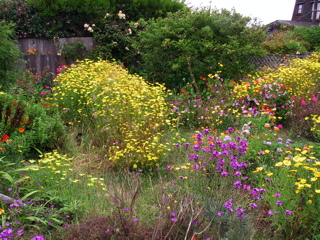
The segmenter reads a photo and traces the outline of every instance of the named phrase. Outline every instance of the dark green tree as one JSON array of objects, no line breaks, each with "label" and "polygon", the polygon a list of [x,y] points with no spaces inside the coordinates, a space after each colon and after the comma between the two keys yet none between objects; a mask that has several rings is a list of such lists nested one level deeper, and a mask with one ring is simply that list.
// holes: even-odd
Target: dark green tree
[{"label": "dark green tree", "polygon": [[224,78],[233,78],[246,73],[252,69],[248,61],[251,56],[263,55],[264,53],[260,46],[265,37],[264,33],[258,26],[252,25],[248,27],[250,17],[244,17],[234,11],[204,9],[193,11],[189,9],[185,9],[175,13],[169,13],[167,17],[153,20],[147,25],[146,30],[139,33],[139,41],[134,45],[141,53],[143,61],[142,66],[142,70],[147,73],[148,80],[165,83],[167,87],[172,88],[184,85],[189,82],[195,84],[201,76],[205,76],[211,73],[215,73],[221,71],[220,76]]}]

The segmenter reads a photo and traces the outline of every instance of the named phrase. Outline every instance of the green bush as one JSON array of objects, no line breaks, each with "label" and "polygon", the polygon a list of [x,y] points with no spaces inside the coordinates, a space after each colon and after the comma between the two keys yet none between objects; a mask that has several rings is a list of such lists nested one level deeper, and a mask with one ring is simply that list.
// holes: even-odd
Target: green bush
[{"label": "green bush", "polygon": [[306,52],[309,47],[309,43],[295,35],[293,31],[291,30],[281,30],[283,31],[276,32],[268,37],[262,44],[262,48],[266,50],[268,53],[277,54],[295,54],[298,52],[302,53]]},{"label": "green bush", "polygon": [[161,18],[152,21],[147,25],[146,30],[139,33],[140,41],[134,45],[141,53],[143,61],[142,70],[146,72],[148,80],[165,83],[167,87],[172,88],[183,85],[188,82],[195,84],[201,76],[205,76],[220,70],[223,78],[235,77],[248,71],[251,69],[247,61],[250,56],[263,54],[260,45],[264,38],[262,30],[255,26],[247,27],[250,18],[245,17],[233,11],[223,10],[208,10],[204,9],[197,11],[191,11],[187,9],[174,13],[169,13],[167,18]]},{"label": "green bush", "polygon": [[12,24],[8,24],[4,22],[0,22],[0,43],[1,41],[0,48],[0,85],[5,89],[15,82],[16,78],[19,73],[19,57],[21,53],[14,40],[13,39],[13,33],[14,33],[12,29],[13,25]]},{"label": "green bush", "polygon": [[40,103],[29,103],[20,96],[18,97],[0,91],[0,156],[4,156],[11,157],[15,156],[26,157],[34,156],[38,150],[42,151],[52,149],[58,147],[63,142],[65,135],[64,127],[60,121],[59,115],[55,113],[51,112],[49,104],[38,102]]}]

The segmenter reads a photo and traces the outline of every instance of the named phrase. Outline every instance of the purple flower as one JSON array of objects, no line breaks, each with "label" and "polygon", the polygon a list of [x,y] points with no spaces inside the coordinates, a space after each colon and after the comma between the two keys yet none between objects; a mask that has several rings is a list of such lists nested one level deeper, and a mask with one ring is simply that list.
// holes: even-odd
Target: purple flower
[{"label": "purple flower", "polygon": [[291,215],[292,213],[292,211],[288,210],[286,210],[284,214],[287,215]]},{"label": "purple flower", "polygon": [[245,211],[243,208],[240,207],[236,209],[237,211],[237,215],[240,216],[244,215]]},{"label": "purple flower", "polygon": [[228,172],[224,171],[220,173],[222,174],[220,175],[224,176],[228,176],[230,174]]},{"label": "purple flower", "polygon": [[209,134],[210,132],[210,130],[208,129],[204,129],[203,132],[205,135]]},{"label": "purple flower", "polygon": [[233,174],[236,176],[242,176],[242,173],[238,171]]},{"label": "purple flower", "polygon": [[11,191],[12,191],[12,188],[9,188],[6,190]]},{"label": "purple flower", "polygon": [[233,184],[236,188],[240,189],[242,185],[241,181],[237,181]]},{"label": "purple flower", "polygon": [[172,211],[171,216],[175,217],[177,215],[175,214],[177,213],[173,212]]},{"label": "purple flower", "polygon": [[257,206],[257,204],[253,203],[249,203],[249,206],[252,208],[256,208]]},{"label": "purple flower", "polygon": [[273,215],[273,213],[270,209],[268,212],[269,215]]},{"label": "purple flower", "polygon": [[280,193],[276,193],[275,195],[274,193],[274,197],[281,197],[281,194]]},{"label": "purple flower", "polygon": [[222,216],[222,212],[217,212],[217,214],[218,216]]},{"label": "purple flower", "polygon": [[173,222],[176,222],[178,220],[175,218],[171,218],[172,223]]},{"label": "purple flower", "polygon": [[15,203],[14,203],[9,206],[11,207],[19,207],[19,204]]},{"label": "purple flower", "polygon": [[140,219],[137,218],[133,219],[133,222],[138,222],[139,220]]},{"label": "purple flower", "polygon": [[193,147],[194,151],[199,151],[199,145],[197,144],[196,143]]},{"label": "purple flower", "polygon": [[278,201],[275,203],[279,206],[280,206],[284,203],[282,201]]},{"label": "purple flower", "polygon": [[187,149],[188,151],[190,144],[191,143],[186,142],[187,143],[184,143],[186,151]]},{"label": "purple flower", "polygon": [[32,240],[45,240],[45,238],[43,236],[39,235],[40,236],[36,236],[31,239]]}]

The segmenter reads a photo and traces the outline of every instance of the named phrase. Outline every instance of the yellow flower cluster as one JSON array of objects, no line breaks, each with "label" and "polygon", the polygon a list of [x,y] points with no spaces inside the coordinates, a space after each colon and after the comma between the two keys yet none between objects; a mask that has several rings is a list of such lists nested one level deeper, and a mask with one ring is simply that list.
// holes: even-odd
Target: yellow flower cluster
[{"label": "yellow flower cluster", "polygon": [[303,189],[310,189],[316,193],[320,193],[320,188],[318,184],[320,177],[320,163],[318,159],[314,156],[316,152],[313,152],[313,146],[307,146],[302,149],[298,148],[295,148],[296,155],[291,158],[287,157],[281,162],[275,164],[276,167],[284,167],[288,168],[288,169],[291,174],[289,177],[295,177],[296,179],[295,185],[297,186],[296,193],[299,193]]},{"label": "yellow flower cluster", "polygon": [[38,162],[39,170],[42,169],[46,169],[50,170],[50,175],[49,179],[58,181],[62,180],[66,180],[66,177],[68,173],[67,170],[72,172],[71,164],[72,158],[68,158],[67,155],[62,155],[55,150],[51,151],[53,152],[46,153],[42,155],[40,155],[40,158]]},{"label": "yellow flower cluster", "polygon": [[250,93],[255,96],[259,96],[259,93],[263,87],[267,87],[271,88],[282,85],[283,87],[282,94],[288,94],[288,97],[293,97],[300,98],[309,99],[313,93],[315,93],[319,84],[318,80],[320,77],[320,53],[316,53],[305,59],[296,59],[292,60],[286,65],[281,65],[277,70],[272,69],[268,69],[259,73],[257,78],[253,80],[242,81],[241,84],[235,86],[233,92],[236,98],[240,98],[245,97]]},{"label": "yellow flower cluster", "polygon": [[142,78],[136,75],[129,74],[126,70],[115,64],[107,61],[100,60],[96,62],[86,60],[79,63],[62,74],[58,75],[57,86],[53,88],[54,96],[51,100],[53,101],[53,106],[58,107],[61,111],[65,120],[80,123],[94,133],[97,141],[104,145],[108,153],[106,156],[109,160],[115,161],[116,165],[135,166],[146,168],[151,168],[157,166],[161,154],[165,152],[167,148],[161,141],[163,128],[171,125],[171,121],[167,119],[169,113],[169,109],[165,100],[166,94],[166,88],[162,85],[152,85],[148,83]]},{"label": "yellow flower cluster", "polygon": [[315,133],[316,135],[320,135],[320,115],[312,115],[313,127],[312,125],[311,131]]},{"label": "yellow flower cluster", "polygon": [[305,99],[309,99],[313,93],[315,93],[319,84],[320,72],[320,53],[315,53],[308,58],[302,59],[298,58],[290,61],[288,65],[284,65],[280,67],[276,70],[270,70],[266,72],[259,73],[270,83],[275,82],[280,82],[285,86],[288,93],[289,97],[301,97]]}]

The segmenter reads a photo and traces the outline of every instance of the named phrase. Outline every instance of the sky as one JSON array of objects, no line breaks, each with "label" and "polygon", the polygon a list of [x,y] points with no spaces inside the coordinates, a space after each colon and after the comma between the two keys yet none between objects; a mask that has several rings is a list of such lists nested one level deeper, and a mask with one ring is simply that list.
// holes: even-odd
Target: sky
[{"label": "sky", "polygon": [[244,16],[248,16],[252,18],[258,18],[262,24],[267,24],[272,22],[276,20],[291,20],[292,15],[294,7],[296,0],[186,0],[186,4],[189,6],[202,7],[206,7],[210,6],[211,1],[211,7],[215,7],[219,9],[224,8],[230,10],[234,7],[236,11]]}]

